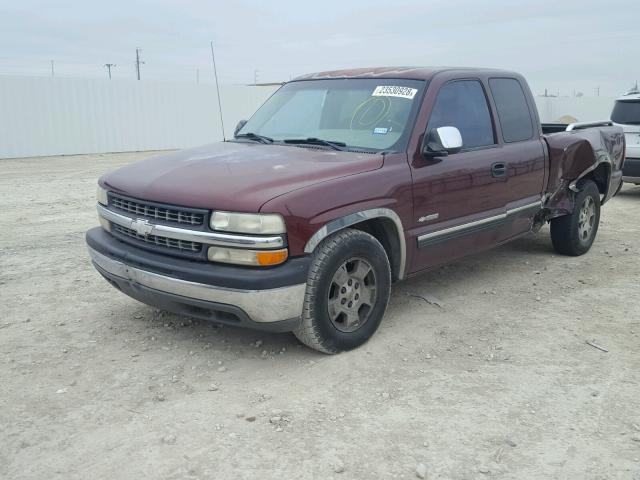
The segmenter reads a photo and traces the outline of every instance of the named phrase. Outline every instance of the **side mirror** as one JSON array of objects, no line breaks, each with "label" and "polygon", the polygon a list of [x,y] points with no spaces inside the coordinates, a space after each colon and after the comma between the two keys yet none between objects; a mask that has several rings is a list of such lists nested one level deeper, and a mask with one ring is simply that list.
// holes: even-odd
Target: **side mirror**
[{"label": "side mirror", "polygon": [[247,122],[247,120],[240,120],[236,126],[234,131],[234,135],[235,137],[238,133],[244,126]]},{"label": "side mirror", "polygon": [[430,158],[449,155],[460,151],[463,145],[462,137],[460,132],[456,127],[450,126],[444,126],[427,131],[422,146],[422,155],[426,158]]}]

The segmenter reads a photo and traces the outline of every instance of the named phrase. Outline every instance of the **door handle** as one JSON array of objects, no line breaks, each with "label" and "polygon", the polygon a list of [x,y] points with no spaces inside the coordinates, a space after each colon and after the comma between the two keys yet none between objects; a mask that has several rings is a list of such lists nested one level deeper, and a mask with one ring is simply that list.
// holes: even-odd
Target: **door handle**
[{"label": "door handle", "polygon": [[496,178],[503,177],[507,176],[508,169],[508,165],[507,164],[502,162],[500,162],[492,164],[491,169],[491,173],[492,177]]}]

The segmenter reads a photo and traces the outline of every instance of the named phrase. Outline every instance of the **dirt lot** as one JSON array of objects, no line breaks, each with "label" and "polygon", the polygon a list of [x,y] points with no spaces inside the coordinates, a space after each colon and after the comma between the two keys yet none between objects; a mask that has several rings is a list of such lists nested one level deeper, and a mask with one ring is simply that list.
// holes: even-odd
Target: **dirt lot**
[{"label": "dirt lot", "polygon": [[[261,333],[197,322],[161,312],[123,296],[105,282],[91,266],[84,245],[83,232],[97,223],[94,202],[96,180],[101,173],[151,154],[147,153],[46,158],[0,161],[0,356],[0,479],[122,479],[127,478],[208,479],[415,478],[420,463],[429,479],[517,478],[640,479],[640,187],[627,186],[603,211],[603,223],[591,253],[580,258],[561,257],[552,251],[547,229],[504,247],[465,260],[395,286],[387,315],[375,338],[357,351],[327,357],[300,346],[292,335]],[[584,343],[587,339],[607,348],[608,354]],[[437,306],[412,295],[428,296]]]}]

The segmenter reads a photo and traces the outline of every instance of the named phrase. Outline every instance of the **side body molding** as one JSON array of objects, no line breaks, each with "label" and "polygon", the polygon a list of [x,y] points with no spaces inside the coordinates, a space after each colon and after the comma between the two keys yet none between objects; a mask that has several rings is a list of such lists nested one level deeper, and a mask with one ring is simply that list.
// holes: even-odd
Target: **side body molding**
[{"label": "side body molding", "polygon": [[405,276],[406,254],[406,245],[404,235],[404,229],[400,218],[393,210],[386,208],[377,208],[357,212],[335,219],[327,223],[317,231],[314,234],[307,242],[304,249],[305,253],[312,253],[321,241],[330,235],[349,226],[368,220],[376,218],[385,218],[391,220],[395,225],[398,237],[400,258],[398,266],[398,278],[402,280]]}]

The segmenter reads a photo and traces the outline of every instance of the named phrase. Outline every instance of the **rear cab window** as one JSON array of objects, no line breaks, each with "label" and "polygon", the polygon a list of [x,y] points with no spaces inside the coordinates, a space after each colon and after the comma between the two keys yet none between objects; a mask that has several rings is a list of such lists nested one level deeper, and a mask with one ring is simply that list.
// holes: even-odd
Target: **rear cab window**
[{"label": "rear cab window", "polygon": [[519,81],[511,78],[493,78],[489,80],[489,85],[495,104],[502,132],[503,142],[510,143],[530,140],[533,136],[534,132],[533,123],[529,106],[528,106],[525,94]]}]

